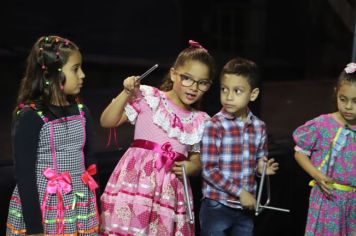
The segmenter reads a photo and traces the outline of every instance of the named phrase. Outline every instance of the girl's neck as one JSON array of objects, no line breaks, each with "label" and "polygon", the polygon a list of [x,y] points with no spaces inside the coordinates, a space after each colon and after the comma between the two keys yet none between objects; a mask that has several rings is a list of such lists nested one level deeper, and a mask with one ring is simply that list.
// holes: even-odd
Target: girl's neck
[{"label": "girl's neck", "polygon": [[67,100],[63,101],[59,101],[59,99],[52,99],[51,102],[52,105],[59,106],[68,106],[70,104]]},{"label": "girl's neck", "polygon": [[352,122],[345,120],[343,116],[341,115],[339,111],[332,113],[332,115],[336,121],[342,125],[342,126],[346,126],[346,125],[351,127],[355,127],[356,125],[356,121],[352,121]]}]

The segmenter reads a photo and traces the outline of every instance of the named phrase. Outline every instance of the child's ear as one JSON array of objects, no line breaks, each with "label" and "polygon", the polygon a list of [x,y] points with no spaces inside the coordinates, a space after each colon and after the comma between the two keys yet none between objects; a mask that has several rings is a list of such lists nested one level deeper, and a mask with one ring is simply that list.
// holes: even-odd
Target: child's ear
[{"label": "child's ear", "polygon": [[176,72],[175,74],[175,70],[172,66],[170,69],[170,73],[169,71],[170,75],[170,78],[173,83],[175,80]]},{"label": "child's ear", "polygon": [[256,100],[258,96],[260,91],[259,88],[256,88],[252,90],[250,97],[250,101],[255,101]]}]

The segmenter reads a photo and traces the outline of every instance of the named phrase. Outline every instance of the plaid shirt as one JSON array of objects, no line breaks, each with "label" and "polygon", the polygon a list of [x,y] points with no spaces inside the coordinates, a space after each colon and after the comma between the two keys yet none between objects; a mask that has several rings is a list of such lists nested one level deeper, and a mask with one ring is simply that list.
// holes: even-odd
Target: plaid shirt
[{"label": "plaid shirt", "polygon": [[243,122],[241,119],[234,116],[221,110],[206,124],[201,144],[201,155],[203,182],[203,197],[213,199],[218,201],[225,205],[235,208],[241,208],[234,204],[230,204],[225,200],[231,200],[238,201],[242,188],[254,195],[256,190],[255,172],[259,158],[267,156],[268,152],[267,147],[267,139],[265,123],[253,115],[251,111],[248,112],[247,121]]}]

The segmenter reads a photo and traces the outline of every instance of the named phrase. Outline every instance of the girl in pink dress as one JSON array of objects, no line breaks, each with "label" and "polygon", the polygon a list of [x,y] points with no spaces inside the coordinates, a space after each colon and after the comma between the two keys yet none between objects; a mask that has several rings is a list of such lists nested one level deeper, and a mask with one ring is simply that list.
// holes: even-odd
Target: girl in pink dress
[{"label": "girl in pink dress", "polygon": [[309,184],[312,188],[310,195],[308,217],[305,235],[310,236],[352,236],[356,235],[356,63],[350,63],[340,75],[335,89],[337,101],[337,111],[333,113],[321,115],[305,123],[294,131],[293,136],[296,143],[295,150],[296,150],[295,157],[299,165],[314,179]]},{"label": "girl in pink dress", "polygon": [[[197,174],[200,170],[199,145],[203,131],[205,121],[210,118],[206,113],[194,109],[190,106],[198,101],[211,86],[213,75],[214,61],[206,49],[196,42],[190,40],[190,46],[182,51],[178,56],[160,90],[156,88],[139,84],[136,76],[126,78],[123,83],[124,89],[107,107],[101,115],[101,125],[108,128],[118,126],[128,121],[135,125],[134,141],[122,157],[113,172],[101,197],[102,207],[102,218],[101,231],[102,235],[194,235],[194,224],[190,224],[186,210],[185,204],[181,165],[185,164],[187,175]],[[190,186],[189,193],[192,197]]]}]

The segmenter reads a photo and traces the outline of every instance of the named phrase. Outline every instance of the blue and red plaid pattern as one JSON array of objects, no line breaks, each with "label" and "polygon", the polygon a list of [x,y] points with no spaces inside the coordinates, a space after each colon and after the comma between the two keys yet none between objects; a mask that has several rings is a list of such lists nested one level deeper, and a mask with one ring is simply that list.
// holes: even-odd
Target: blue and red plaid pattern
[{"label": "blue and red plaid pattern", "polygon": [[240,207],[227,203],[227,200],[238,200],[242,188],[254,195],[256,190],[255,172],[259,158],[267,156],[268,152],[267,147],[267,137],[265,123],[253,115],[251,111],[248,111],[247,121],[245,122],[234,116],[221,110],[206,124],[201,144],[201,155],[203,182],[203,197],[216,200],[224,204],[236,208]]}]

